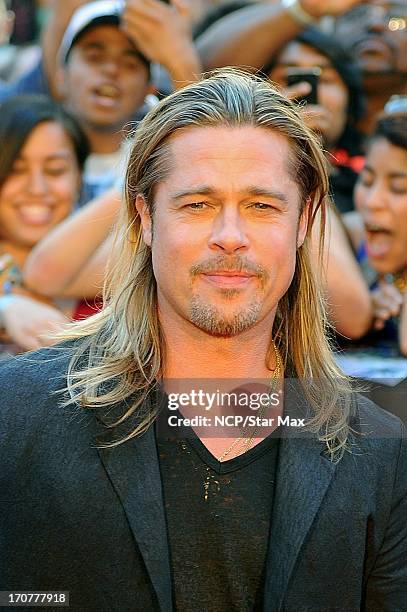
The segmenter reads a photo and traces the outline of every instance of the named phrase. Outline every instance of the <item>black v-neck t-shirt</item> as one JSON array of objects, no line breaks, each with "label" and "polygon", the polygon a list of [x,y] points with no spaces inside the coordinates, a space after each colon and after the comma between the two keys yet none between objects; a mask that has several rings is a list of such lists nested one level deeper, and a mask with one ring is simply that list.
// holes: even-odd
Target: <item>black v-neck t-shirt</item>
[{"label": "black v-neck t-shirt", "polygon": [[169,538],[175,608],[176,612],[249,612],[262,610],[265,562],[268,548],[279,440],[278,430],[243,454],[227,461],[219,462],[207,449],[190,428],[188,435],[178,440],[157,440]]}]

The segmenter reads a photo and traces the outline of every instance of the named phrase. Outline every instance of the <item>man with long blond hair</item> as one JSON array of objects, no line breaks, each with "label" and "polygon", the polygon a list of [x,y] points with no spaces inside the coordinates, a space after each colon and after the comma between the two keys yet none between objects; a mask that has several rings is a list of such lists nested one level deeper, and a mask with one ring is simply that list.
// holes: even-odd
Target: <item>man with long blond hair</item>
[{"label": "man with long blond hair", "polygon": [[138,611],[321,610],[403,610],[407,604],[406,452],[402,423],[352,391],[351,384],[335,364],[326,335],[325,307],[316,269],[310,263],[310,233],[316,218],[323,223],[327,197],[327,179],[323,153],[313,133],[304,125],[294,105],[261,78],[226,68],[167,97],[147,115],[137,130],[126,178],[126,197],[118,227],[102,312],[66,330],[64,344],[7,363],[1,368],[2,484],[0,587],[4,590],[68,591],[72,610]]}]

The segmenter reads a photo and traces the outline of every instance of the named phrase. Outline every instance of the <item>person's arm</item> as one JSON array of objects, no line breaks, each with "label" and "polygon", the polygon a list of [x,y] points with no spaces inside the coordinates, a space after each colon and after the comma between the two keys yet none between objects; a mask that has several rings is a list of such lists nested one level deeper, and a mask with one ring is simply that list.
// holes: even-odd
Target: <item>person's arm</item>
[{"label": "person's arm", "polygon": [[58,54],[64,33],[71,18],[76,9],[90,0],[51,0],[50,6],[49,17],[43,31],[42,42],[43,68],[52,97],[59,100],[60,96],[56,81],[56,77],[58,66]]},{"label": "person's arm", "polygon": [[[337,332],[352,340],[362,337],[369,330],[372,320],[372,310],[369,290],[363,278],[362,274],[350,247],[345,230],[336,214],[333,210],[328,209],[327,222],[327,233],[325,239],[323,259],[324,272],[323,277],[328,303],[330,320]],[[319,243],[320,233],[317,221],[312,234],[313,255],[315,264],[319,265]]]},{"label": "person's arm", "polygon": [[60,224],[45,237],[31,252],[24,267],[23,276],[25,285],[30,289],[47,296],[70,297],[93,297],[99,293],[103,283],[104,271],[111,242],[108,238],[111,229],[115,222],[120,207],[121,197],[117,189],[113,188],[87,205]]},{"label": "person's arm", "polygon": [[40,302],[28,296],[14,294],[10,295],[0,296],[0,331],[5,334],[7,340],[10,340],[23,350],[33,350],[53,344],[52,334],[60,330],[65,324],[69,323],[69,319],[60,311],[54,307]]},{"label": "person's arm", "polygon": [[170,0],[170,5],[158,0],[127,0],[122,19],[122,27],[125,33],[132,39],[139,50],[150,60],[163,66],[168,72],[171,78],[175,89],[179,89],[189,83],[199,80],[202,70],[200,60],[192,39],[190,18],[187,5],[185,0]]},{"label": "person's arm", "polygon": [[[204,69],[211,69],[224,66],[249,66],[256,69],[263,67],[282,46],[301,32],[308,25],[296,19],[291,11],[274,0],[269,0],[240,9],[220,19],[206,31],[195,41]],[[316,20],[324,16],[336,16],[363,2],[363,0],[299,0],[299,6],[310,17]]]}]

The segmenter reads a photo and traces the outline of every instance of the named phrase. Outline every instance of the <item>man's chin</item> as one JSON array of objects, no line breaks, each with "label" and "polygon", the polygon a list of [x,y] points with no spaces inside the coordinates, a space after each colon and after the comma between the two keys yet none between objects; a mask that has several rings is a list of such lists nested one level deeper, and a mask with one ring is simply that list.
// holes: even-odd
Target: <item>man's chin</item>
[{"label": "man's chin", "polygon": [[249,326],[244,329],[238,328],[232,323],[222,322],[222,325],[212,326],[205,326],[200,323],[192,322],[195,326],[206,334],[215,338],[221,338],[225,339],[237,337],[246,331],[253,326]]},{"label": "man's chin", "polygon": [[115,117],[96,117],[91,118],[86,121],[87,125],[96,132],[114,134],[123,129],[124,125],[131,119],[127,118],[128,119],[122,118],[118,119]]},{"label": "man's chin", "polygon": [[231,338],[243,333],[253,327],[260,320],[261,302],[254,302],[245,308],[238,310],[231,314],[230,312],[226,313],[210,304],[204,304],[197,298],[192,301],[189,314],[191,323],[204,332],[212,336],[220,338]]}]

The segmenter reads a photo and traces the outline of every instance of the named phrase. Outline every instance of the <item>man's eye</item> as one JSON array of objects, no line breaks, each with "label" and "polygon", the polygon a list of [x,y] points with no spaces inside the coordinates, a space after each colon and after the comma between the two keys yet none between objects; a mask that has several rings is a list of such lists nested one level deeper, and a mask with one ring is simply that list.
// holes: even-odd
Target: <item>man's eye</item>
[{"label": "man's eye", "polygon": [[195,202],[188,204],[186,207],[192,210],[200,210],[204,209],[207,205],[206,202]]},{"label": "man's eye", "polygon": [[100,50],[90,49],[86,51],[85,50],[84,56],[88,62],[101,62],[103,59],[103,54]]},{"label": "man's eye", "polygon": [[143,67],[143,63],[141,59],[137,56],[133,55],[127,55],[122,58],[122,62],[123,66],[129,69],[133,70],[137,70]]},{"label": "man's eye", "polygon": [[269,210],[274,209],[272,208],[274,207],[269,204],[261,202],[256,202],[251,205],[251,206],[256,209],[259,210]]}]

